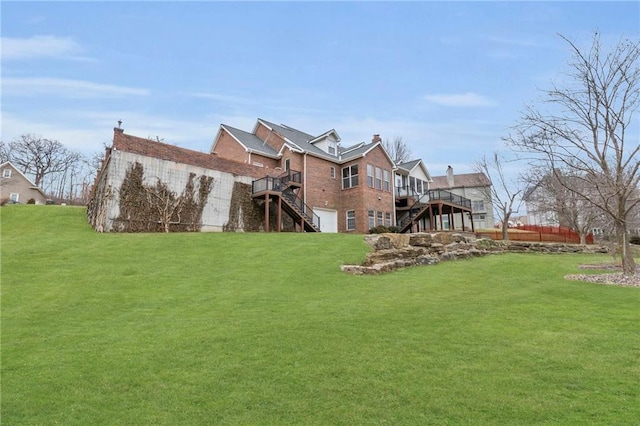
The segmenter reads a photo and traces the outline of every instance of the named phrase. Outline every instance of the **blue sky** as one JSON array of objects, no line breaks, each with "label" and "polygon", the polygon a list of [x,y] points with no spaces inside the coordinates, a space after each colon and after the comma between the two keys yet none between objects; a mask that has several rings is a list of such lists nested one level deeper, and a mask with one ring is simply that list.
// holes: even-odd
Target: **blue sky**
[{"label": "blue sky", "polygon": [[8,142],[25,133],[36,133],[88,154],[99,151],[110,139],[119,118],[126,133],[155,138],[187,148],[208,151],[221,123],[251,131],[258,117],[316,134],[335,128],[345,147],[380,134],[384,140],[402,137],[417,158],[423,159],[432,175],[442,175],[450,163],[457,172],[472,172],[475,160],[502,147],[501,138],[508,134],[525,105],[540,99],[540,90],[561,79],[570,58],[569,46],[556,34],[561,33],[581,46],[590,46],[594,29],[600,32],[605,43],[640,35],[640,2],[161,2],[1,2],[2,19],[2,140]]}]

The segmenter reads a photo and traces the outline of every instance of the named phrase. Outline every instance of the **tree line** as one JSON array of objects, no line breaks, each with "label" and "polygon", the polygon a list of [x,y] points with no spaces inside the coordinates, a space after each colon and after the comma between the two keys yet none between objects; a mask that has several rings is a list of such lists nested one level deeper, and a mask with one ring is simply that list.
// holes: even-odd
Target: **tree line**
[{"label": "tree line", "polygon": [[90,157],[69,149],[57,140],[45,138],[35,134],[24,134],[9,143],[0,140],[0,164],[9,161],[19,170],[32,180],[34,184],[42,190],[52,202],[84,205],[88,202],[89,192],[97,170],[100,166],[102,159],[102,154],[96,154]]},{"label": "tree line", "polygon": [[510,133],[504,140],[520,170],[519,178],[508,179],[503,169],[510,164],[503,153],[480,159],[475,167],[489,176],[493,183],[490,194],[503,228],[503,238],[507,239],[507,224],[524,199],[538,213],[555,215],[555,219],[584,236],[594,228],[603,227],[610,230],[615,239],[625,275],[636,274],[636,268],[629,240],[631,230],[640,228],[640,155],[639,124],[635,116],[640,105],[640,41],[623,39],[610,49],[604,47],[596,31],[589,49],[582,49],[566,37],[559,35],[568,45],[572,54],[568,72],[561,83],[542,91],[543,102],[526,107]]}]

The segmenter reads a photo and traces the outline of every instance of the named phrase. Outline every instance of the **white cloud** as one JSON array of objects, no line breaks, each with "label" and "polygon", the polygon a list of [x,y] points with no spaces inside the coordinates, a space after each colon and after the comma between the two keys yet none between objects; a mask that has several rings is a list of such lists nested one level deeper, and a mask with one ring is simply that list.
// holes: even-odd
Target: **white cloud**
[{"label": "white cloud", "polygon": [[495,105],[495,102],[484,96],[471,92],[459,94],[437,94],[425,95],[424,99],[430,102],[438,105],[456,107],[483,107]]},{"label": "white cloud", "polygon": [[96,111],[74,110],[56,110],[36,113],[26,117],[3,111],[2,115],[1,140],[11,141],[26,133],[38,134],[51,139],[56,139],[71,149],[87,154],[102,150],[104,144],[110,145],[113,135],[113,128],[117,126],[117,120],[123,120],[122,126],[127,134],[143,137],[159,138],[168,143],[195,150],[208,151],[219,127],[219,122],[208,117],[199,117],[193,120],[178,120],[160,115],[147,114],[129,110],[108,110]]},{"label": "white cloud", "polygon": [[2,78],[2,90],[4,95],[35,96],[52,95],[69,98],[113,98],[131,96],[145,96],[150,94],[147,89],[96,83],[80,80],[52,78]]},{"label": "white cloud", "polygon": [[81,51],[80,45],[70,38],[66,37],[44,36],[34,36],[30,38],[18,38],[2,37],[0,41],[2,45],[1,54],[3,60],[16,59],[26,59],[42,57],[71,57]]}]

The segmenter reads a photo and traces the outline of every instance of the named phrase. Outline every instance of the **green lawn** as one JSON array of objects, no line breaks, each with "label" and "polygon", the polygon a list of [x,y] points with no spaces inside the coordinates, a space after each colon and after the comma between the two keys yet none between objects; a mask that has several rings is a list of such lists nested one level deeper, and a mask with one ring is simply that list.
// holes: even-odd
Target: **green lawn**
[{"label": "green lawn", "polygon": [[9,425],[59,424],[74,425],[103,424],[574,424],[638,424],[640,417],[640,289],[564,281],[563,275],[576,272],[579,262],[611,260],[604,257],[577,255],[498,255],[408,269],[381,276],[351,276],[340,272],[339,264],[360,262],[368,250],[361,236],[329,234],[96,234],[87,226],[83,208],[15,205],[1,208],[2,348],[2,423]]}]

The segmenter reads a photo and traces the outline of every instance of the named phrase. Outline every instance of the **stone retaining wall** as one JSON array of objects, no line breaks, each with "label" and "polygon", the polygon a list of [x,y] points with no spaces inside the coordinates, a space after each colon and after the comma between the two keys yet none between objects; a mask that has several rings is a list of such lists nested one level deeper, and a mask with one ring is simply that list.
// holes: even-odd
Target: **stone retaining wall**
[{"label": "stone retaining wall", "polygon": [[365,236],[365,241],[371,246],[373,250],[361,265],[344,265],[340,268],[345,272],[355,274],[379,274],[414,265],[428,265],[437,263],[443,260],[453,260],[479,256],[496,253],[513,252],[552,253],[608,253],[608,248],[603,246],[560,243],[551,243],[516,241],[495,241],[490,239],[478,238],[471,233],[438,232],[436,233],[397,234],[371,234]]}]

